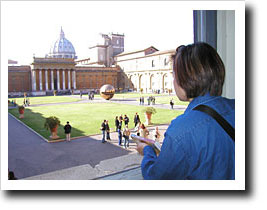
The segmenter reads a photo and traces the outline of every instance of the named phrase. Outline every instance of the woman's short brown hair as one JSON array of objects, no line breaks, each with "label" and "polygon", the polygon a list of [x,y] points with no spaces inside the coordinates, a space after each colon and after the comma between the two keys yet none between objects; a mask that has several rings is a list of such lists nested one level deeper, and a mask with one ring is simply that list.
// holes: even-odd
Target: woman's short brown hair
[{"label": "woman's short brown hair", "polygon": [[220,96],[222,93],[222,89],[224,81],[225,75],[225,68],[223,63],[220,57],[215,49],[206,43],[200,42],[184,46],[185,45],[180,46],[176,49],[176,53],[173,58],[173,69],[175,78],[179,86],[183,88],[187,94],[187,98],[194,98],[198,96],[204,95],[208,93],[213,96]]}]

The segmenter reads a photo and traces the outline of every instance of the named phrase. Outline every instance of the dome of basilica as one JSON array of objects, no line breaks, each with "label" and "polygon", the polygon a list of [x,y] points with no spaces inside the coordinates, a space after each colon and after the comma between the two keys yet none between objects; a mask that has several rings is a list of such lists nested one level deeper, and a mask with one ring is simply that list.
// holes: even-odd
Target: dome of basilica
[{"label": "dome of basilica", "polygon": [[74,47],[73,46],[71,42],[65,38],[65,35],[61,27],[60,38],[54,43],[55,44],[51,47],[50,52],[48,57],[57,58],[72,58],[76,59],[77,58]]}]

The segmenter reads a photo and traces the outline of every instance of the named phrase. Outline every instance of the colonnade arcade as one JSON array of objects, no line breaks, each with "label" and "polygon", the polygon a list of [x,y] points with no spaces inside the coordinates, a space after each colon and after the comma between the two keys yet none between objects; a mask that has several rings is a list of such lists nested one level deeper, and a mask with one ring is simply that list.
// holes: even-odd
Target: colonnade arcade
[{"label": "colonnade arcade", "polygon": [[73,69],[33,69],[32,72],[32,90],[35,91],[51,91],[56,90],[58,91],[63,90],[67,90],[76,89],[76,71]]},{"label": "colonnade arcade", "polygon": [[142,73],[131,73],[127,74],[128,79],[129,77],[129,82],[126,83],[126,87],[130,88],[130,80],[134,87],[133,88],[140,92],[141,88],[144,92],[151,92],[155,90],[160,90],[160,92],[165,92],[168,90],[174,90],[173,83],[173,76],[171,71],[159,71],[161,72],[157,72],[149,73],[148,72]]}]

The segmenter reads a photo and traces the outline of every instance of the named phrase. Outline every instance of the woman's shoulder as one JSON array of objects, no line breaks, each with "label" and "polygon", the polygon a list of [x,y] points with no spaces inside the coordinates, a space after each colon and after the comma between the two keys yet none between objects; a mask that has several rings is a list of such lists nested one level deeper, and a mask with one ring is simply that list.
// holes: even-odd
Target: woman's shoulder
[{"label": "woman's shoulder", "polygon": [[174,136],[181,136],[185,134],[186,133],[191,132],[199,127],[199,125],[203,124],[206,119],[206,116],[199,112],[193,111],[189,111],[189,112],[182,114],[177,117],[173,120],[172,120],[170,125],[167,130],[168,132],[168,134],[170,134]]}]

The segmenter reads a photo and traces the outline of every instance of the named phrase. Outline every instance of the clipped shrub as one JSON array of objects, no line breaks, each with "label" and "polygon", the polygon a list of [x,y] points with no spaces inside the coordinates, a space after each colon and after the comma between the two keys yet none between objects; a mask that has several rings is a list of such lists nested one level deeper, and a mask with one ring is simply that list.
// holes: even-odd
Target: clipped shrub
[{"label": "clipped shrub", "polygon": [[44,127],[48,130],[50,129],[50,130],[54,128],[58,125],[60,125],[60,120],[55,116],[51,116],[45,119]]},{"label": "clipped shrub", "polygon": [[147,107],[143,109],[143,112],[146,113],[151,114],[155,114],[156,113],[156,109],[152,107]]}]

